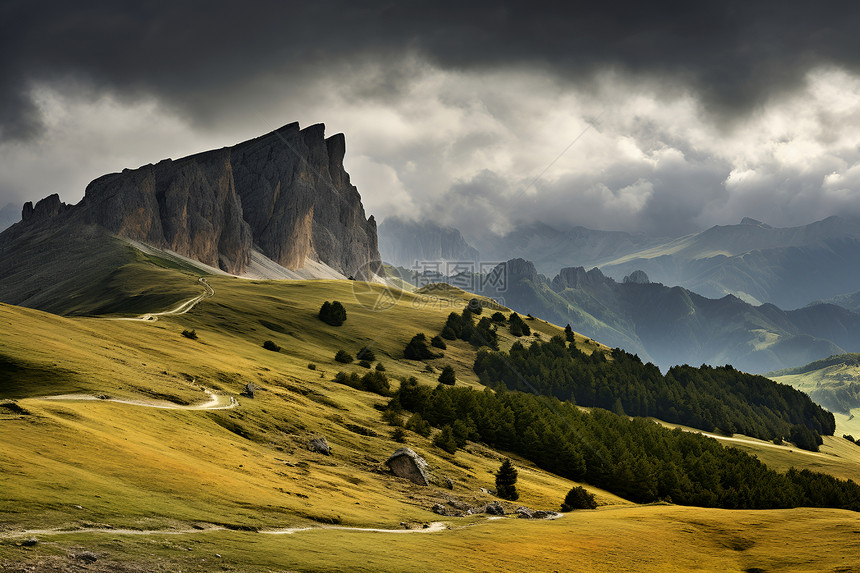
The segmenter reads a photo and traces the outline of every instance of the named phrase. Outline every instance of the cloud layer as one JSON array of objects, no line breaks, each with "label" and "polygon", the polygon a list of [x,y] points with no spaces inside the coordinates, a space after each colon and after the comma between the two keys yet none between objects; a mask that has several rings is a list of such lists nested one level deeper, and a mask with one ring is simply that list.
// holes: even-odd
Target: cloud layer
[{"label": "cloud layer", "polygon": [[848,2],[827,3],[827,10],[804,2],[616,3],[612,7],[569,4],[563,9],[524,3],[438,3],[418,7],[404,3],[187,2],[127,8],[117,3],[10,3],[0,9],[0,131],[0,202],[34,200],[56,191],[67,201],[78,201],[87,182],[102,173],[234,143],[293,121],[326,123],[329,133],[347,133],[347,165],[372,214],[435,219],[444,224],[502,231],[520,222],[540,220],[550,224],[677,234],[750,216],[778,225],[801,224],[818,217],[858,211],[860,104],[858,9]]}]

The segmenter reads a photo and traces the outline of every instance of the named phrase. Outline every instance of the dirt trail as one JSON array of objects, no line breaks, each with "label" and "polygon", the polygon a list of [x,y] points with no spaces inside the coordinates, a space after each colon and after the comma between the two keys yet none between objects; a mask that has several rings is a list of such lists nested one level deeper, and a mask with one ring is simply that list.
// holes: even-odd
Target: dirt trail
[{"label": "dirt trail", "polygon": [[203,293],[193,298],[183,302],[174,308],[166,311],[154,313],[148,313],[132,318],[111,318],[108,320],[144,321],[156,321],[161,316],[172,316],[184,314],[188,312],[195,307],[198,303],[207,298],[214,296],[215,292],[203,276],[197,280],[203,285],[205,289]]},{"label": "dirt trail", "polygon": [[[176,404],[165,400],[150,400],[114,398],[89,394],[70,394],[35,397],[31,399],[47,400],[104,401],[151,408],[177,410],[222,410],[235,408],[239,404],[233,396],[220,396],[215,394],[207,388],[201,388],[209,397],[208,401],[199,404],[187,405]],[[163,312],[149,313],[133,318],[105,318],[109,320],[141,321],[148,322],[156,321],[160,316],[174,316],[187,313],[203,300],[214,296],[215,292],[203,276],[197,279],[205,288],[204,292],[197,296],[181,303],[174,308]]]},{"label": "dirt trail", "polygon": [[287,528],[272,530],[262,530],[258,533],[273,535],[288,535],[311,530],[324,529],[341,530],[359,532],[396,533],[430,533],[437,532],[449,529],[449,526],[442,522],[432,522],[425,527],[418,529],[395,529],[373,528],[366,528],[339,526],[325,526],[311,527]]},{"label": "dirt trail", "polygon": [[692,430],[696,433],[722,441],[734,442],[779,449],[785,451],[790,449],[792,453],[799,453],[817,457],[833,457],[823,453],[807,451],[797,447],[791,447],[783,445],[779,445],[768,442],[751,439],[738,438],[726,436],[723,436],[702,431],[698,431]]},{"label": "dirt trail", "polygon": [[[133,529],[104,527],[100,528],[59,529],[32,529],[16,531],[0,531],[0,539],[12,539],[31,536],[45,536],[87,533],[104,533],[114,535],[131,535],[135,536],[148,535],[174,535],[195,534],[220,531],[229,531],[226,527],[212,525],[201,528],[184,529],[150,530],[137,530]],[[431,522],[422,528],[410,529],[398,529],[368,528],[326,525],[266,530],[261,530],[255,533],[273,535],[287,535],[316,530],[337,530],[370,533],[391,533],[395,534],[410,533],[435,533],[451,528],[448,524],[441,522]]]},{"label": "dirt trail", "polygon": [[30,399],[51,400],[97,401],[112,402],[143,407],[176,410],[222,410],[235,408],[239,402],[232,396],[215,395],[211,390],[204,388],[203,391],[209,396],[209,400],[200,404],[182,405],[163,400],[149,400],[102,397],[91,394],[70,394],[38,397]]}]

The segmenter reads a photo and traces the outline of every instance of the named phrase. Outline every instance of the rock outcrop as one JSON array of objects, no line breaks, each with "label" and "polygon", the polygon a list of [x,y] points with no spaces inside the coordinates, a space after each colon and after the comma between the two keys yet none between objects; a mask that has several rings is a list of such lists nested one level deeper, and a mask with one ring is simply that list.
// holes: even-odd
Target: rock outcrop
[{"label": "rock outcrop", "polygon": [[302,130],[295,122],[256,139],[228,147],[99,177],[88,185],[84,199],[74,207],[63,205],[55,194],[35,204],[26,203],[16,233],[61,215],[105,228],[113,234],[172,251],[238,275],[248,266],[254,248],[290,271],[303,267],[307,259],[324,263],[345,275],[364,277],[362,270],[372,261],[379,260],[375,218],[366,218],[360,195],[344,169],[345,139],[341,133],[325,139],[322,123]]},{"label": "rock outcrop", "polygon": [[26,202],[23,207],[21,220],[30,222],[37,221],[44,221],[52,218],[67,211],[70,206],[60,201],[59,194],[52,194],[37,202],[35,206],[30,202]]},{"label": "rock outcrop", "polygon": [[431,480],[430,477],[429,466],[424,459],[410,448],[404,447],[396,450],[385,463],[389,466],[394,474],[398,476],[409,480],[418,485],[428,486]]},{"label": "rock outcrop", "polygon": [[331,455],[332,451],[327,441],[324,437],[316,437],[309,440],[308,445],[308,449],[313,452],[320,453],[324,455]]},{"label": "rock outcrop", "polygon": [[602,286],[608,282],[614,282],[608,278],[596,267],[587,271],[582,267],[562,268],[558,274],[552,281],[552,288],[557,292],[567,289],[592,288]]}]

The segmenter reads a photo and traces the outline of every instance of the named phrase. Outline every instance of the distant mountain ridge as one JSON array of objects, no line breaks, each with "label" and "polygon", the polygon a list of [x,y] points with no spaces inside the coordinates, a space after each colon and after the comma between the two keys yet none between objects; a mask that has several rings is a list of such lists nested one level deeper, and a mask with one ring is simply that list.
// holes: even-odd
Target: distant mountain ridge
[{"label": "distant mountain ridge", "polygon": [[599,265],[605,273],[619,277],[638,269],[646,272],[656,281],[682,286],[710,298],[733,294],[755,304],[770,302],[782,308],[799,308],[811,302],[855,291],[860,283],[860,220],[834,216],[804,226],[784,228],[774,228],[747,217],[738,225],[716,226],[704,231],[603,262]]},{"label": "distant mountain ridge", "polygon": [[599,231],[577,226],[564,231],[542,223],[521,225],[501,236],[477,228],[469,229],[466,238],[478,250],[485,261],[499,261],[520,258],[533,262],[539,272],[550,276],[562,268],[581,266],[587,268],[598,267],[607,275],[619,280],[637,270],[645,271],[654,281],[683,287],[709,298],[720,298],[729,293],[755,305],[772,302],[781,308],[799,308],[816,301],[836,302],[856,311],[860,307],[855,300],[847,300],[845,293],[856,293],[860,284],[860,219],[835,216],[806,225],[778,229],[750,217],[744,217],[740,224],[717,226],[682,237],[656,237],[618,231]]},{"label": "distant mountain ridge", "polygon": [[418,222],[409,221],[394,217],[388,217],[378,227],[380,255],[385,262],[411,269],[416,262],[474,262],[480,260],[479,252],[466,241],[457,229],[440,226],[430,221]]},{"label": "distant mountain ridge", "polygon": [[473,230],[469,239],[479,250],[486,259],[500,261],[518,258],[532,261],[540,272],[546,273],[556,272],[559,268],[572,266],[597,267],[603,262],[665,242],[667,238],[654,237],[620,231],[601,231],[579,226],[566,230],[561,230],[540,222],[536,222],[519,226],[500,237],[491,233],[480,234]]},{"label": "distant mountain ridge", "polygon": [[570,323],[574,330],[608,345],[620,347],[664,368],[677,364],[730,364],[749,372],[763,372],[802,364],[850,349],[860,349],[860,315],[834,305],[819,305],[793,311],[784,311],[771,304],[753,306],[732,295],[716,299],[709,299],[681,287],[671,287],[649,281],[640,273],[619,283],[595,268],[587,271],[582,267],[564,268],[551,280],[539,273],[530,261],[516,259],[506,262],[506,281],[503,288],[487,287],[479,293],[499,299],[512,308],[560,324]]}]

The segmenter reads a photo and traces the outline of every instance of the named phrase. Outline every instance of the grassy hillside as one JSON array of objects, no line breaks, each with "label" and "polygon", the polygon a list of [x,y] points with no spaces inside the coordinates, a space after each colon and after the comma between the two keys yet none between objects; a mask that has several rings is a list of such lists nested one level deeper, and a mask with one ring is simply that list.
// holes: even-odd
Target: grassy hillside
[{"label": "grassy hillside", "polygon": [[136,314],[164,309],[177,301],[191,297],[200,290],[189,277],[200,275],[200,271],[179,259],[145,254],[96,226],[69,225],[46,231],[28,230],[19,236],[5,236],[0,244],[0,302],[35,308],[66,316],[121,313]]},{"label": "grassy hillside", "polygon": [[793,386],[809,395],[813,400],[832,411],[836,417],[837,427],[836,435],[849,434],[857,437],[860,433],[860,354],[840,354],[796,368],[772,372],[766,375],[776,381]]},{"label": "grassy hillside", "polygon": [[[13,572],[31,564],[42,571],[76,562],[73,555],[92,550],[99,558],[90,571],[229,570],[243,571],[298,570],[553,570],[587,563],[590,570],[665,570],[678,565],[678,555],[663,548],[682,542],[691,549],[680,559],[728,570],[756,567],[773,571],[813,562],[815,569],[840,567],[857,549],[857,540],[848,533],[857,515],[837,510],[787,510],[783,512],[733,512],[669,506],[637,506],[591,486],[601,508],[552,521],[488,520],[484,517],[442,518],[428,510],[435,503],[481,504],[496,499],[480,489],[493,487],[493,474],[505,454],[471,442],[453,456],[432,445],[430,440],[407,430],[406,444],[425,456],[439,481],[426,489],[392,476],[383,463],[397,446],[378,408],[386,399],[331,382],[336,371],[366,373],[363,367],[334,362],[335,351],[372,347],[397,388],[396,376],[415,376],[422,384],[435,385],[442,364],[455,367],[459,385],[479,387],[472,367],[476,350],[463,341],[449,342],[445,356],[424,363],[402,359],[403,345],[416,333],[437,334],[451,310],[460,310],[471,295],[449,287],[394,295],[379,285],[341,281],[272,282],[208,276],[215,293],[186,314],[145,322],[66,317],[0,304],[0,444],[0,564]],[[518,503],[537,509],[556,509],[572,483],[512,456],[520,471]],[[395,528],[418,527],[439,519],[451,528],[437,533],[395,534],[320,528],[326,526]],[[341,300],[349,316],[343,327],[330,327],[315,317],[324,300]],[[817,536],[833,546],[824,556],[801,546],[784,553],[784,535]],[[164,267],[164,276],[193,296],[203,291],[194,274]],[[844,453],[831,456],[844,475],[860,476],[857,460]],[[334,450],[329,457],[307,450],[308,439],[323,435]],[[528,323],[544,340],[563,330],[537,319]],[[179,409],[208,401],[205,389],[221,397],[218,410]],[[315,527],[286,536],[253,532],[287,527]],[[801,468],[811,463],[808,455],[786,451],[785,458]],[[587,353],[607,349],[578,335],[575,342]],[[249,382],[260,388],[251,398],[239,395]],[[45,398],[65,394],[99,396],[103,399]],[[500,348],[509,349],[514,340],[501,332]],[[265,340],[277,342],[280,353],[261,348]],[[149,535],[131,535],[121,528],[155,531]],[[31,536],[40,541],[32,547],[20,543]],[[452,480],[453,490],[439,485],[444,477]],[[643,543],[656,536],[667,544]],[[193,328],[196,341],[181,335]]]}]

